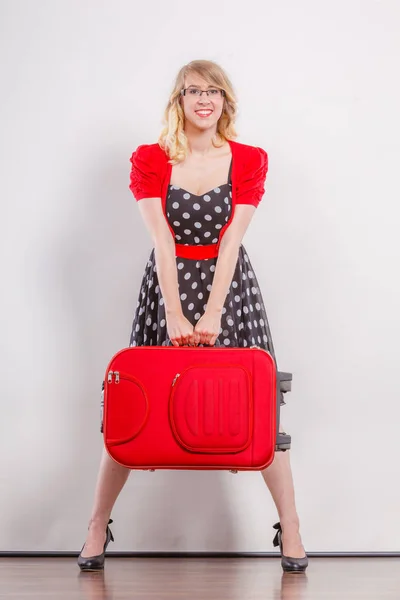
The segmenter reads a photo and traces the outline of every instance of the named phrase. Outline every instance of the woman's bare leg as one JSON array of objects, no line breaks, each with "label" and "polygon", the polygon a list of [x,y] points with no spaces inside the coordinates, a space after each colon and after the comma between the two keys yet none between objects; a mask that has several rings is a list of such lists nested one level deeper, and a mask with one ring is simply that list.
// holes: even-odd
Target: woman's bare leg
[{"label": "woman's bare leg", "polygon": [[105,541],[106,527],[111,514],[112,509],[130,473],[130,469],[122,466],[117,463],[110,457],[105,449],[103,451],[96,487],[91,517],[86,542],[82,552],[82,557],[96,556],[102,553]]},{"label": "woman's bare leg", "polygon": [[[267,468],[262,471],[262,475],[276,505],[282,528],[282,538],[285,555],[297,558],[303,557],[305,553],[299,532],[299,519],[296,508],[294,487],[290,461],[290,451],[276,452],[273,463]],[[82,556],[94,556],[102,553],[105,540],[105,531],[113,507],[130,473],[130,469],[120,465],[113,460],[104,448],[100,466],[91,518],[89,524],[88,534]]]},{"label": "woman's bare leg", "polygon": [[298,558],[304,557],[305,553],[299,532],[299,518],[296,510],[294,485],[290,462],[290,451],[282,452],[275,452],[274,460],[272,464],[261,472],[265,482],[269,489],[277,509],[282,529],[282,539],[284,554],[289,557]]}]

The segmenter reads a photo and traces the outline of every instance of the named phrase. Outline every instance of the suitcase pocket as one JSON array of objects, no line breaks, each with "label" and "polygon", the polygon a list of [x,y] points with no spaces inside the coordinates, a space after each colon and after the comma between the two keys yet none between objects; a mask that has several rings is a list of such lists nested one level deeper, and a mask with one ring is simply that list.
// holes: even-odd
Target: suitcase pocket
[{"label": "suitcase pocket", "polygon": [[169,416],[171,429],[176,440],[184,449],[191,452],[212,454],[237,453],[246,449],[252,441],[254,416],[253,412],[252,382],[251,373],[241,365],[228,365],[209,364],[193,366],[176,375],[171,388],[169,403]]},{"label": "suitcase pocket", "polygon": [[[120,372],[115,372],[116,378],[109,380],[107,388],[107,403],[108,407],[112,407],[112,418],[106,418],[105,438],[108,446],[114,446],[128,443],[138,436],[147,422],[149,414],[149,404],[148,397],[144,388],[140,381],[133,377],[124,374]],[[105,412],[109,414],[110,410]]]}]

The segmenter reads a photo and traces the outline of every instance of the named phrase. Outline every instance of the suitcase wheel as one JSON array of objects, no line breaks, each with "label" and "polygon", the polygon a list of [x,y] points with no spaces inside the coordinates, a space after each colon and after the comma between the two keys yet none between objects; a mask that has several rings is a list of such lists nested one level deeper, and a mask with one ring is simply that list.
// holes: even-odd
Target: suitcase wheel
[{"label": "suitcase wheel", "polygon": [[291,437],[290,435],[283,432],[284,433],[279,433],[277,436],[277,441],[275,447],[275,451],[285,451],[290,449],[291,447]]},{"label": "suitcase wheel", "polygon": [[285,392],[289,392],[291,391],[292,379],[292,375],[291,373],[281,372],[278,371],[278,376],[280,388],[281,391],[285,393]]}]

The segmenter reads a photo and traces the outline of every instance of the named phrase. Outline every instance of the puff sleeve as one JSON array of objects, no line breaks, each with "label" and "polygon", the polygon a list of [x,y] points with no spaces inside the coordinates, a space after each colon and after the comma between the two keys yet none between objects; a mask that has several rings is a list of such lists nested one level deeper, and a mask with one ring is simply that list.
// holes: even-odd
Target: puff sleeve
[{"label": "puff sleeve", "polygon": [[146,198],[161,197],[161,180],[158,165],[157,158],[151,145],[140,145],[133,153],[130,159],[131,164],[130,181],[129,188],[137,201]]},{"label": "puff sleeve", "polygon": [[243,172],[238,183],[236,193],[236,204],[247,204],[257,207],[261,200],[265,191],[265,182],[268,169],[268,155],[266,151],[258,147],[250,147],[249,155],[243,168]]}]

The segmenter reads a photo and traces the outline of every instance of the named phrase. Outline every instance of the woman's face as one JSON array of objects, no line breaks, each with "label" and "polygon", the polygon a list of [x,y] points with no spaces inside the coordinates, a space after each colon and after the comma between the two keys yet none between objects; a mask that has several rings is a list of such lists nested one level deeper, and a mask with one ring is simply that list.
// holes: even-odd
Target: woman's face
[{"label": "woman's face", "polygon": [[[196,128],[203,131],[210,129],[216,130],[218,121],[222,113],[224,106],[224,99],[220,89],[214,85],[210,85],[198,76],[193,74],[188,76],[185,81],[186,93],[180,99],[186,120]],[[203,93],[199,96],[199,90],[208,90],[209,94]]]}]

